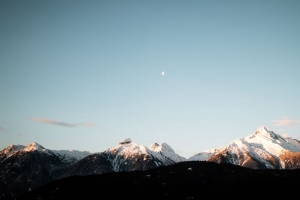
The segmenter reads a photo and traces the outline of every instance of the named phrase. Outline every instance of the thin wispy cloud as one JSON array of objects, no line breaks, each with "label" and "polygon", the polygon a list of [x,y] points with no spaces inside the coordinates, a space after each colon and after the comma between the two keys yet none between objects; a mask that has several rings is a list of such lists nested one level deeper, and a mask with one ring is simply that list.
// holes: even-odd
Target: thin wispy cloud
[{"label": "thin wispy cloud", "polygon": [[73,123],[61,122],[49,119],[41,118],[30,118],[31,121],[39,122],[42,123],[47,124],[60,126],[65,127],[75,127],[77,126],[92,127],[96,125],[92,123]]},{"label": "thin wispy cloud", "polygon": [[0,127],[0,131],[7,131],[2,127]]},{"label": "thin wispy cloud", "polygon": [[271,121],[275,124],[272,125],[275,127],[281,127],[292,126],[298,123],[300,123],[300,120],[295,120],[289,119],[289,117],[288,116],[284,116],[284,117],[281,118],[283,119],[273,120]]},{"label": "thin wispy cloud", "polygon": [[31,118],[29,119],[36,122],[40,122],[42,123],[54,125],[66,127],[76,127],[76,124],[67,123],[65,122],[61,122],[49,119],[39,118]]},{"label": "thin wispy cloud", "polygon": [[93,123],[92,123],[81,123],[80,125],[87,127],[93,127],[97,125]]}]

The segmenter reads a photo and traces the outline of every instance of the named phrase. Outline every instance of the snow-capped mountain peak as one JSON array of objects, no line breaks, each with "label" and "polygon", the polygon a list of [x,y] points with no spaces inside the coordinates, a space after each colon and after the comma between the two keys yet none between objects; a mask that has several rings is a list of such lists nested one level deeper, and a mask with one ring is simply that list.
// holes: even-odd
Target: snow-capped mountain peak
[{"label": "snow-capped mountain peak", "polygon": [[264,135],[269,136],[269,131],[267,127],[259,127],[255,132],[256,135]]},{"label": "snow-capped mountain peak", "polygon": [[2,161],[8,158],[16,153],[21,152],[23,153],[32,152],[36,151],[40,153],[44,153],[50,155],[55,155],[59,157],[59,158],[62,162],[73,163],[91,154],[91,153],[87,151],[67,150],[51,150],[44,147],[36,142],[33,142],[26,145],[27,146],[19,145],[11,145],[1,151],[0,152],[0,161]]},{"label": "snow-capped mountain peak", "polygon": [[127,139],[126,137],[123,141],[119,142],[120,145],[124,144],[128,144],[132,142],[132,140],[128,137]]},{"label": "snow-capped mountain peak", "polygon": [[0,152],[0,162],[6,158],[9,157],[15,153],[23,149],[26,146],[20,145],[9,145],[9,146],[2,150],[2,152]]},{"label": "snow-capped mountain peak", "polygon": [[40,151],[45,152],[46,150],[44,147],[39,144],[35,142],[33,142],[28,144],[21,150],[25,152],[36,151]]},{"label": "snow-capped mountain peak", "polygon": [[149,149],[153,151],[158,152],[160,147],[161,146],[157,143],[153,143],[153,144],[149,146]]},{"label": "snow-capped mountain peak", "polygon": [[166,152],[175,153],[175,152],[171,147],[171,146],[166,143],[162,143],[161,148],[162,152]]},{"label": "snow-capped mountain peak", "polygon": [[150,145],[149,149],[153,151],[161,154],[171,159],[176,162],[179,162],[186,161],[186,158],[182,157],[175,153],[175,152],[171,147],[171,146],[166,143],[163,143],[160,145],[156,143],[155,143],[151,145]]},{"label": "snow-capped mountain peak", "polygon": [[260,127],[255,131],[258,132],[269,132],[269,129],[266,127],[262,126]]},{"label": "snow-capped mountain peak", "polygon": [[266,127],[261,127],[257,129],[255,133],[255,135],[258,135],[268,137],[268,138],[278,140],[280,138],[284,138],[276,134],[272,131],[268,131],[270,130]]},{"label": "snow-capped mountain peak", "polygon": [[[204,152],[197,154],[188,160],[204,160],[214,162],[222,162],[229,163],[246,167],[255,168],[274,168],[281,169],[287,167],[286,160],[292,158],[296,160],[297,152],[300,152],[300,142],[291,138],[285,138],[277,134],[265,127],[260,127],[252,134],[244,138],[238,139],[223,147],[217,149],[208,154]],[[287,159],[285,158],[290,157]]]},{"label": "snow-capped mountain peak", "polygon": [[[107,155],[108,159],[112,166],[114,171],[127,171],[132,168],[135,169],[139,170],[145,168],[145,169],[149,167],[149,166],[156,167],[162,165],[174,164],[174,161],[163,155],[151,150],[145,146],[132,142],[130,138],[127,138],[122,141],[116,146],[108,149],[103,154]],[[146,163],[150,163],[149,162],[151,163],[148,167]]]},{"label": "snow-capped mountain peak", "polygon": [[163,143],[160,145],[156,143],[155,143],[151,145],[150,145],[149,149],[156,152],[161,152],[168,153],[166,152],[173,153],[175,154],[175,152],[167,143]]},{"label": "snow-capped mountain peak", "polygon": [[121,155],[139,154],[147,154],[147,150],[145,146],[137,144],[138,143],[133,143],[130,138],[126,138],[126,139],[120,142],[117,146],[110,148],[107,150],[105,151],[111,151],[117,153]]}]

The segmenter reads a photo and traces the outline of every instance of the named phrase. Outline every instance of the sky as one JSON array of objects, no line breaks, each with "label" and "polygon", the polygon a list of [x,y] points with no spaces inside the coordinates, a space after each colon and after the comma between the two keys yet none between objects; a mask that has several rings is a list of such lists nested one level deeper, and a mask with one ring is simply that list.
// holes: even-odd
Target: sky
[{"label": "sky", "polygon": [[250,1],[228,0],[148,1],[144,0],[112,1],[65,1],[25,1],[3,0],[0,3],[0,150],[11,144],[27,144],[34,141],[50,149],[71,149],[101,152],[116,145],[125,138],[130,137],[133,142],[147,146],[155,142],[159,143],[166,142],[179,154],[188,158],[204,150],[221,147],[235,140],[251,134],[260,126],[265,126],[279,134],[287,134],[293,138],[300,138],[300,37],[300,1],[254,0]]}]

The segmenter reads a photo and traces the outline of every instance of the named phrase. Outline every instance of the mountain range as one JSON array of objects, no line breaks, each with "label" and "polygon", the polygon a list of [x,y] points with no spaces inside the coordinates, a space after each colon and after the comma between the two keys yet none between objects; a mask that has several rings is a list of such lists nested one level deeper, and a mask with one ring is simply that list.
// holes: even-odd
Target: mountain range
[{"label": "mountain range", "polygon": [[149,147],[132,142],[129,137],[119,142],[119,144],[100,153],[91,153],[86,151],[68,150],[51,150],[46,148],[35,142],[29,144],[25,146],[21,145],[11,145],[0,151],[0,199],[13,199],[17,197],[52,181],[72,176],[77,176],[98,175],[113,172],[142,171],[189,161],[206,161],[210,162],[231,164],[254,169],[293,169],[300,168],[300,143],[298,140],[276,134],[265,127],[261,127],[254,133],[246,137],[234,141],[226,146],[201,152],[187,159],[179,155],[166,143],[159,144],[155,143]]},{"label": "mountain range", "polygon": [[19,145],[11,145],[4,149],[0,153],[0,199],[12,199],[32,190],[51,181],[71,176],[80,175],[90,175],[112,172],[146,170],[162,166],[172,165],[178,162],[185,161],[186,159],[178,155],[168,144],[164,143],[160,145],[156,143],[150,146],[150,148],[132,142],[130,138],[126,138],[120,142],[117,146],[110,148],[103,152],[91,154],[90,152],[84,151],[84,152],[72,150],[73,151],[63,150],[59,151],[47,149],[35,142],[29,144],[25,146]]}]

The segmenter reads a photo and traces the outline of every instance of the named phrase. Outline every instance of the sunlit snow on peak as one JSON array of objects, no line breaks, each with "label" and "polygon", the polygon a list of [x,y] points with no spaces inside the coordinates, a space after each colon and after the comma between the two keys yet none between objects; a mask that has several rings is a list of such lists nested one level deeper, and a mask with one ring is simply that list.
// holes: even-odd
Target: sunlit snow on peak
[{"label": "sunlit snow on peak", "polygon": [[182,157],[175,153],[175,152],[171,147],[171,146],[166,143],[163,143],[160,145],[156,143],[155,143],[151,145],[150,145],[149,149],[155,152],[163,154],[165,156],[170,158],[176,162],[186,161],[185,160],[187,159],[183,157]]},{"label": "sunlit snow on peak", "polygon": [[45,151],[45,148],[37,143],[38,142],[34,142],[27,144],[25,148],[24,147],[23,151],[37,151],[35,150],[40,151]]}]

